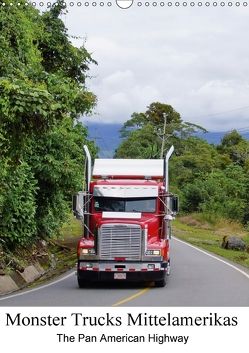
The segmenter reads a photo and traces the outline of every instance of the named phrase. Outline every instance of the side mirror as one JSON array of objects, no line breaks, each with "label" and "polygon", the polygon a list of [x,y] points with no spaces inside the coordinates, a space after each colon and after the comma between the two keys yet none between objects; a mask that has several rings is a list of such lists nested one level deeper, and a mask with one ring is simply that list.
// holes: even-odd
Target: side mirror
[{"label": "side mirror", "polygon": [[81,192],[76,193],[78,194],[73,195],[72,200],[72,209],[74,216],[78,219],[82,220],[84,216],[84,199],[85,193]]},{"label": "side mirror", "polygon": [[178,213],[179,211],[179,201],[178,196],[174,195],[171,199],[171,211],[174,213]]}]

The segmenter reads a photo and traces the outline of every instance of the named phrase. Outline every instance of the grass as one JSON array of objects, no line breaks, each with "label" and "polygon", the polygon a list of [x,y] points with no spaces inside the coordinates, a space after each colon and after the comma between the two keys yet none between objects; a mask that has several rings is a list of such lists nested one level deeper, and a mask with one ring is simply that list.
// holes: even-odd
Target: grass
[{"label": "grass", "polygon": [[32,284],[30,286],[35,286],[63,273],[69,269],[74,268],[76,264],[77,260],[77,244],[78,240],[82,235],[82,223],[70,214],[67,221],[63,225],[59,232],[59,236],[52,239],[49,242],[47,250],[49,254],[53,254],[55,260],[55,264],[53,268],[51,268],[51,263],[43,264],[44,269],[50,269],[46,274]]},{"label": "grass", "polygon": [[186,216],[178,217],[173,223],[173,234],[178,238],[194,245],[198,247],[209,251],[248,268],[249,268],[249,251],[241,251],[222,249],[221,244],[224,236],[229,235],[235,235],[241,237],[246,243],[249,250],[249,234],[243,227],[241,224],[223,219],[216,219],[212,216],[199,214],[193,214]]},{"label": "grass", "polygon": [[50,243],[50,251],[55,255],[56,259],[56,270],[61,271],[65,270],[74,266],[77,260],[77,244],[79,239],[82,235],[83,231],[82,222],[77,220],[71,213],[68,218],[67,223],[66,221],[60,230],[59,236],[54,242],[53,239]]},{"label": "grass", "polygon": [[60,231],[60,234],[63,240],[64,239],[78,237],[78,238],[82,235],[83,231],[82,229],[83,229],[81,221],[77,220],[72,214],[70,214],[68,220],[62,227]]},{"label": "grass", "polygon": [[[3,251],[0,246],[0,275],[11,275],[17,282],[17,277],[15,275],[16,271],[22,272],[26,267],[38,261],[45,271],[45,274],[35,281],[25,286],[33,287],[65,272],[66,271],[75,267],[77,260],[77,244],[78,240],[82,235],[82,224],[71,215],[70,215],[66,223],[62,227],[60,231],[60,236],[54,236],[53,238],[45,240],[43,246],[41,242],[36,242],[30,246],[19,246],[13,251]],[[25,283],[19,282],[21,283],[15,282],[22,288]]]}]

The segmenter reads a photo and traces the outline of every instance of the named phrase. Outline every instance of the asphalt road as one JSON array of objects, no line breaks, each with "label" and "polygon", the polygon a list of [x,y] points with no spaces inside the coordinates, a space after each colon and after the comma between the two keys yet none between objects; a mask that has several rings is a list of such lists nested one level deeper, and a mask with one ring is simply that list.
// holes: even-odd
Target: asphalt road
[{"label": "asphalt road", "polygon": [[171,247],[171,257],[172,267],[171,274],[168,278],[168,282],[165,288],[154,288],[153,284],[139,285],[130,285],[126,283],[104,284],[97,284],[88,288],[78,289],[76,278],[73,271],[67,273],[53,281],[39,287],[23,291],[4,297],[0,297],[0,306],[112,306],[206,306],[249,306],[249,271],[238,266],[206,253],[174,238]]}]

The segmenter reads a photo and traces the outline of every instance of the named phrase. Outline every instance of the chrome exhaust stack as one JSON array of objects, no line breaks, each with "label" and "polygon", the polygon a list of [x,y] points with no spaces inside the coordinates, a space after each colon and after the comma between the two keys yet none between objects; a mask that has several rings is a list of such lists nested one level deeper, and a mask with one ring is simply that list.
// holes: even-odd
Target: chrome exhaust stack
[{"label": "chrome exhaust stack", "polygon": [[92,175],[92,159],[88,148],[87,145],[84,145],[83,147],[85,154],[86,158],[85,173],[85,180],[86,190],[89,194],[90,190],[90,183]]},{"label": "chrome exhaust stack", "polygon": [[170,192],[169,191],[169,160],[174,151],[174,146],[172,145],[168,151],[165,157],[165,162],[164,164],[165,168],[164,173],[165,189],[166,193]]}]

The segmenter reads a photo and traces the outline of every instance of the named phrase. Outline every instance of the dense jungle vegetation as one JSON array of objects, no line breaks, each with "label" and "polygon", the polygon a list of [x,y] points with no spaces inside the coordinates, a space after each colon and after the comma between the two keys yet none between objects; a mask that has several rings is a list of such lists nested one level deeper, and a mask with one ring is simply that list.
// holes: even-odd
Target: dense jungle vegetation
[{"label": "dense jungle vegetation", "polygon": [[87,140],[87,130],[77,119],[84,114],[90,114],[96,103],[96,96],[87,89],[85,82],[90,63],[95,62],[84,46],[77,48],[70,42],[70,37],[60,16],[66,10],[63,1],[58,1],[48,11],[41,13],[31,5],[25,5],[26,1],[19,0],[20,6],[11,6],[10,1],[6,0],[5,5],[0,7],[0,245],[10,248],[19,244],[28,244],[39,238],[52,237],[65,221],[71,206],[71,194],[82,188],[82,172],[84,163],[82,149],[83,144],[87,142],[92,154],[96,153],[96,146]]},{"label": "dense jungle vegetation", "polygon": [[[202,127],[183,121],[180,116],[172,106],[154,101],[144,113],[133,113],[130,119],[126,121],[121,130],[122,142],[116,151],[115,158],[160,158],[173,143],[175,147],[175,153],[170,163],[170,179],[171,191],[179,194],[182,213],[202,212],[213,218],[225,218],[241,222],[247,226],[249,219],[249,141],[245,139],[235,130],[226,134],[218,146],[213,145],[197,137],[198,131],[206,131]],[[163,135],[166,140],[163,142]]]}]

